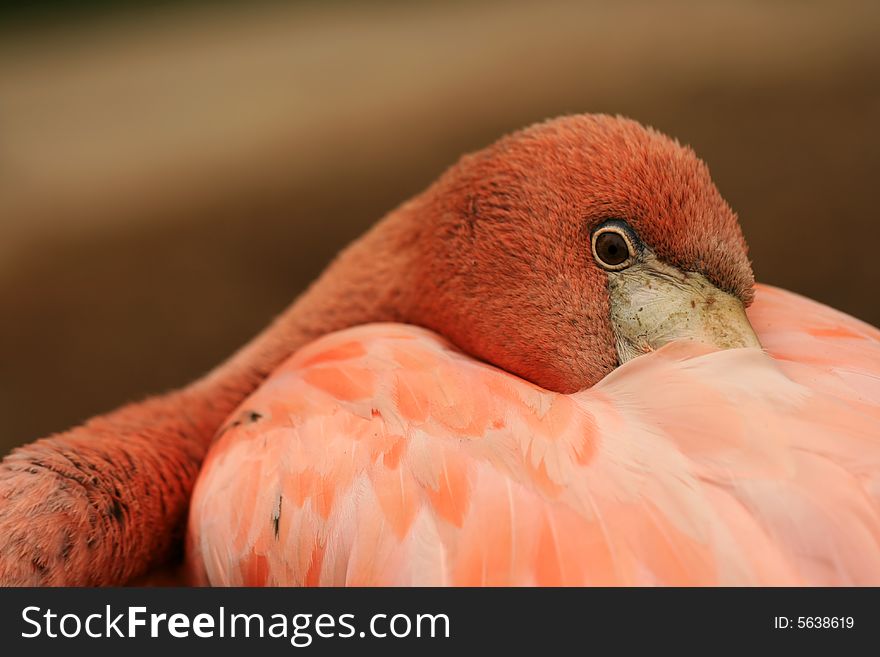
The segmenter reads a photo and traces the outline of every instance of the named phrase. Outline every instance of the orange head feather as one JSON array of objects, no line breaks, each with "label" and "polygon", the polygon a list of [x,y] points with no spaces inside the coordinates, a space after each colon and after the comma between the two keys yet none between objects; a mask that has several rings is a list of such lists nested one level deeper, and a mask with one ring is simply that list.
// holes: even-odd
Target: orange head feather
[{"label": "orange head feather", "polygon": [[402,319],[424,325],[446,336],[467,352],[554,391],[569,392],[594,384],[619,363],[609,312],[608,273],[596,264],[591,249],[591,231],[610,218],[624,219],[660,260],[680,270],[701,273],[716,287],[749,304],[754,280],[737,217],[718,192],[704,163],[688,148],[631,120],[601,115],[575,115],[542,123],[505,137],[484,150],[464,157],[430,188],[390,217],[407,221],[414,232],[412,251],[398,285],[403,288]]}]

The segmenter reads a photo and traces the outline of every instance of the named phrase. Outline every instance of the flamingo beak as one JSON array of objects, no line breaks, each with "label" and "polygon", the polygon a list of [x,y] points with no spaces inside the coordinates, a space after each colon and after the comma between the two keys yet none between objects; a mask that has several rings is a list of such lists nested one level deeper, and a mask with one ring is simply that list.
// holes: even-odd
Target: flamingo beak
[{"label": "flamingo beak", "polygon": [[762,347],[747,317],[741,300],[715,286],[701,273],[682,271],[659,260],[651,254],[647,254],[629,268],[608,274],[612,325],[616,340],[619,363],[625,362],[675,340],[694,340],[711,345],[720,349]]}]

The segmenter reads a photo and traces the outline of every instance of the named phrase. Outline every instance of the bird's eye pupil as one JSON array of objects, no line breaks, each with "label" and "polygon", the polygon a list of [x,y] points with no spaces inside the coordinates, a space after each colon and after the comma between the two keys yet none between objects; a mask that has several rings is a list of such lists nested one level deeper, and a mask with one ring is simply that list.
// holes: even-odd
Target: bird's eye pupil
[{"label": "bird's eye pupil", "polygon": [[595,244],[596,257],[600,260],[601,264],[612,267],[617,266],[625,262],[630,256],[628,244],[624,237],[615,231],[608,231],[602,233],[596,237]]}]

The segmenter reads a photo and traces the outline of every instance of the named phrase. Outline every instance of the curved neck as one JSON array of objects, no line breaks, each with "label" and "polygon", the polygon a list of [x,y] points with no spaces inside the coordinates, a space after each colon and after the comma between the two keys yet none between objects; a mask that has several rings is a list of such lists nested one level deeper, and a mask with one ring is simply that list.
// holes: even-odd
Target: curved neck
[{"label": "curved neck", "polygon": [[[178,550],[190,495],[207,448],[224,420],[281,362],[307,342],[327,332],[371,321],[405,321],[408,315],[405,286],[415,224],[397,210],[338,256],[322,276],[266,329],[223,364],[185,388],[122,407],[65,432],[25,445],[0,462],[0,500],[16,491],[17,506],[4,508],[0,516],[0,549],[5,538],[26,552],[30,540],[46,566],[35,570],[30,559],[0,561],[0,584],[26,584],[121,585],[170,559]],[[70,544],[63,551],[47,552],[46,546]],[[21,530],[39,525],[38,532]],[[52,522],[33,522],[42,516]]]}]

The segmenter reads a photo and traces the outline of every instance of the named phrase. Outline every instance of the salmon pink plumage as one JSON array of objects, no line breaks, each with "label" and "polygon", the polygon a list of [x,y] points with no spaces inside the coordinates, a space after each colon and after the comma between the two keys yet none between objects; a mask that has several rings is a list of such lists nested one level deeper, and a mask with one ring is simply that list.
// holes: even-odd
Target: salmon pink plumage
[{"label": "salmon pink plumage", "polygon": [[588,390],[567,395],[551,392],[462,354],[442,338],[421,328],[391,324],[366,325],[328,335],[293,355],[241,406],[209,453],[195,489],[189,521],[189,562],[198,582],[225,585],[880,585],[880,332],[828,308],[775,288],[760,286],[749,316],[768,353],[755,349],[715,351],[695,342],[671,344],[626,364]]},{"label": "salmon pink plumage", "polygon": [[461,159],[420,194],[395,209],[337,256],[318,279],[259,335],[217,368],[182,389],[126,406],[14,451],[0,463],[0,585],[126,584],[166,568],[182,553],[184,535],[190,580],[207,584],[880,584],[880,341],[877,330],[813,302],[769,287],[755,288],[747,247],[736,216],[693,151],[662,134],[621,117],[578,114],[531,126]]}]

